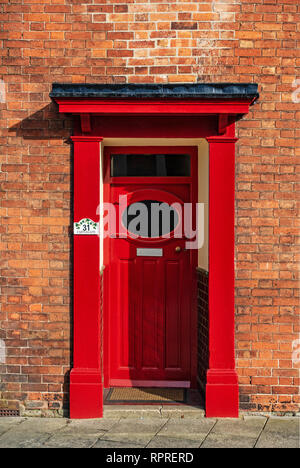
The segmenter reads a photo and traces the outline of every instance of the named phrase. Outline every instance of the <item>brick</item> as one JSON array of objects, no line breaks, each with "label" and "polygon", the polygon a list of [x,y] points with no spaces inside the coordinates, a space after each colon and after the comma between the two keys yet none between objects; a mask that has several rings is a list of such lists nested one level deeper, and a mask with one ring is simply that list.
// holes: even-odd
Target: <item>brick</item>
[{"label": "brick", "polygon": [[153,41],[129,41],[129,47],[133,49],[140,48],[154,48],[155,46],[155,42]]},{"label": "brick", "polygon": [[185,21],[187,22],[172,22],[171,25],[171,29],[174,30],[194,30],[198,29],[198,23],[196,22],[189,22]]}]

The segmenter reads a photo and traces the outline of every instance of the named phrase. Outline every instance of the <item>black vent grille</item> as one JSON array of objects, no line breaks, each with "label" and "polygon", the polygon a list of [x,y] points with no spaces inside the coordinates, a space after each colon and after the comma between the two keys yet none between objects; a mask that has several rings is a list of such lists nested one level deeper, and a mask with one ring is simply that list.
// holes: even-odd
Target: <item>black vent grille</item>
[{"label": "black vent grille", "polygon": [[0,417],[18,417],[20,414],[19,410],[5,409],[0,409]]}]

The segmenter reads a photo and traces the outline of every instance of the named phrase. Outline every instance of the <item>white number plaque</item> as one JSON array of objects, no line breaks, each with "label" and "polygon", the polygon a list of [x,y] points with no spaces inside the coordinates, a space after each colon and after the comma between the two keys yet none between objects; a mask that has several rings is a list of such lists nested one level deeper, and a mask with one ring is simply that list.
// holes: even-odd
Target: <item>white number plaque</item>
[{"label": "white number plaque", "polygon": [[88,218],[84,218],[77,222],[74,222],[74,234],[79,235],[98,235],[99,233],[99,224]]}]

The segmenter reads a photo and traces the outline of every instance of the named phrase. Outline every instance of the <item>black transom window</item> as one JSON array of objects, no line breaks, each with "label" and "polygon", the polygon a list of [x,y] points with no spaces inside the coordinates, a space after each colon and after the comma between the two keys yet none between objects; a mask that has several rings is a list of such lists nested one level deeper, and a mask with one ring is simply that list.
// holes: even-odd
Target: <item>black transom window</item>
[{"label": "black transom window", "polygon": [[190,156],[187,154],[111,154],[111,176],[116,177],[189,177],[191,172],[191,167]]}]

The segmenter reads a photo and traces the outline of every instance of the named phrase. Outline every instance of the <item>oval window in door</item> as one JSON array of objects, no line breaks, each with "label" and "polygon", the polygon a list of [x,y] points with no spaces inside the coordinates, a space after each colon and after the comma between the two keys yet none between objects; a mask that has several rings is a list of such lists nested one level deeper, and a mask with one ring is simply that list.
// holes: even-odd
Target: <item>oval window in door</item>
[{"label": "oval window in door", "polygon": [[168,204],[168,203],[156,200],[141,200],[128,205],[127,208],[123,211],[122,218],[122,222],[127,231],[136,237],[149,238],[158,238],[163,236],[166,237],[175,230],[179,222],[179,215],[174,206]]}]

